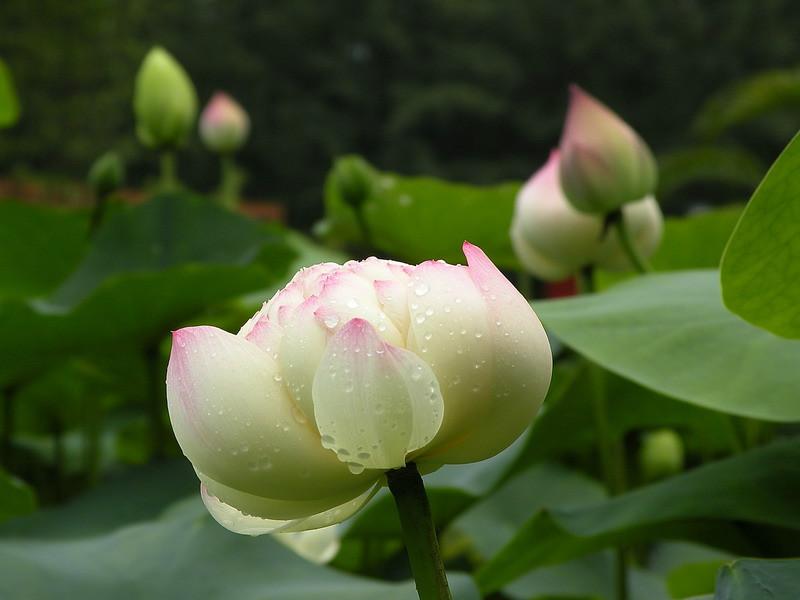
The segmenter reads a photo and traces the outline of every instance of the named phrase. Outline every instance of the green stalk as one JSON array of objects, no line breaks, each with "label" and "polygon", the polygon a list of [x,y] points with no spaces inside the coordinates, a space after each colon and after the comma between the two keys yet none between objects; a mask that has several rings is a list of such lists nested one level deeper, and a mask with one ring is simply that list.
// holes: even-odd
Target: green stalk
[{"label": "green stalk", "polygon": [[[592,381],[593,397],[592,404],[594,415],[603,474],[606,485],[611,495],[617,495],[623,492],[626,486],[626,473],[623,446],[611,433],[608,420],[607,397],[607,390],[605,374],[601,367],[591,361],[587,361],[588,374]],[[617,548],[615,554],[615,576],[616,600],[628,600],[626,552],[624,548]],[[580,270],[579,279],[582,293],[595,293],[593,268],[589,266]]]},{"label": "green stalk", "polygon": [[174,151],[169,150],[165,150],[161,152],[160,163],[160,176],[159,187],[160,191],[174,191],[178,186],[177,172],[176,165],[176,160]]},{"label": "green stalk", "polygon": [[615,213],[612,213],[609,217],[617,232],[620,243],[624,251],[628,257],[635,270],[640,273],[646,273],[652,271],[652,268],[644,257],[638,251],[631,237],[625,222],[624,215],[620,210]]},{"label": "green stalk", "polygon": [[403,537],[420,600],[452,600],[440,551],[429,504],[422,479],[415,464],[411,462],[404,467],[386,472],[389,488],[394,497],[401,522]]},{"label": "green stalk", "polygon": [[90,218],[88,232],[88,237],[92,238],[103,220],[107,204],[107,196],[97,194],[95,198],[95,203]]},{"label": "green stalk", "polygon": [[218,198],[220,205],[230,210],[234,210],[238,206],[239,198],[240,177],[232,154],[222,154],[220,157],[220,182],[218,194]]}]

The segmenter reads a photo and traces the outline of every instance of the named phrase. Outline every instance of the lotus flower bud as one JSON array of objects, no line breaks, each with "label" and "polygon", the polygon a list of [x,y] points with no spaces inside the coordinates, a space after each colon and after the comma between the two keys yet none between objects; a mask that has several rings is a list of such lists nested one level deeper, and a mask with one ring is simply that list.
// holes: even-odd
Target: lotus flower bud
[{"label": "lotus flower bud", "polygon": [[201,138],[206,146],[212,151],[222,154],[235,153],[243,144],[249,135],[250,122],[246,111],[235,100],[225,93],[217,92],[206,106],[201,115],[199,128]]},{"label": "lotus flower bud", "polygon": [[639,461],[643,480],[650,481],[667,477],[682,471],[684,464],[684,446],[681,438],[673,429],[660,429],[644,434],[639,454]]},{"label": "lotus flower bud", "polygon": [[201,481],[201,494],[209,511],[222,525],[236,532],[254,534],[314,529],[340,522],[361,508],[385,481],[384,472],[415,461],[425,473],[445,463],[465,463],[487,459],[504,449],[522,433],[540,407],[550,383],[552,360],[547,337],[532,308],[478,247],[464,243],[467,267],[431,261],[416,266],[373,258],[341,265],[324,263],[302,270],[234,335],[213,327],[188,327],[175,332],[167,377],[167,397],[171,421],[178,441]]},{"label": "lotus flower bud", "polygon": [[145,146],[156,149],[168,149],[177,147],[184,142],[193,126],[197,110],[197,99],[195,89],[188,75],[178,62],[165,50],[156,46],[146,56],[136,77],[134,96],[134,110],[137,121],[137,133],[141,141]]},{"label": "lotus flower bud", "polygon": [[[610,270],[630,269],[630,261],[620,245],[617,230],[606,230],[603,217],[579,212],[567,201],[559,181],[559,151],[553,151],[546,163],[521,189],[517,197],[510,233],[512,244],[518,257],[524,268],[541,279],[552,281],[566,278],[585,266],[593,265]],[[634,244],[642,255],[650,257],[660,242],[663,225],[661,212],[654,198],[648,197],[637,202],[626,204],[622,209],[623,217]]]},{"label": "lotus flower bud", "polygon": [[107,152],[99,157],[93,164],[88,174],[88,182],[96,196],[99,198],[103,198],[121,187],[124,180],[124,167],[122,162],[117,154],[113,152]]},{"label": "lotus flower bud", "polygon": [[375,173],[374,169],[362,158],[358,156],[346,156],[337,160],[332,172],[332,182],[341,198],[354,209],[358,210],[371,194]]},{"label": "lotus flower bud", "polygon": [[565,196],[576,209],[589,214],[606,214],[616,210],[626,203],[634,202],[655,193],[657,181],[657,167],[650,149],[634,130],[604,105],[576,86],[572,86],[570,103],[560,144],[561,158],[560,177]]}]

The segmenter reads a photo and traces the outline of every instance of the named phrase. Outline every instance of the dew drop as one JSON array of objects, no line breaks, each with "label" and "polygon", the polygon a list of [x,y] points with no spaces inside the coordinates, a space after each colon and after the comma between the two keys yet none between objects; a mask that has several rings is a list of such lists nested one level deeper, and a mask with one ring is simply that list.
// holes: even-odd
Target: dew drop
[{"label": "dew drop", "polygon": [[331,329],[335,328],[338,324],[339,320],[338,316],[334,315],[328,315],[323,320],[324,324],[327,328]]},{"label": "dew drop", "polygon": [[429,286],[424,282],[419,282],[414,289],[415,295],[419,296],[423,296],[428,293],[429,290]]},{"label": "dew drop", "polygon": [[346,303],[347,307],[354,309],[359,307],[359,305],[358,301],[354,298],[350,298]]},{"label": "dew drop", "polygon": [[278,382],[282,381],[282,376],[279,374],[275,374],[273,377],[274,381]]},{"label": "dew drop", "polygon": [[424,339],[427,341],[431,340],[431,339],[433,336],[434,335],[430,332],[429,332],[424,335]]},{"label": "dew drop", "polygon": [[364,465],[358,463],[352,462],[348,462],[347,465],[350,472],[355,475],[362,474],[365,469]]},{"label": "dew drop", "polygon": [[335,445],[335,439],[333,436],[329,435],[324,435],[320,438],[322,443],[325,448],[330,448]]},{"label": "dew drop", "polygon": [[359,452],[356,457],[362,460],[366,460],[370,458],[371,456],[371,454],[367,452]]},{"label": "dew drop", "polygon": [[421,314],[418,314],[415,318],[416,323],[419,324],[423,324],[426,319],[425,315]]}]

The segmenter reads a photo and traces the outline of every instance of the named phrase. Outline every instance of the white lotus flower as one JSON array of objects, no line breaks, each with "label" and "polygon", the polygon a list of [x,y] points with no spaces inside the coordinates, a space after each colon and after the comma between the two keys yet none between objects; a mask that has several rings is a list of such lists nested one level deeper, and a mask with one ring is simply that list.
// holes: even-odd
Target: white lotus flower
[{"label": "white lotus flower", "polygon": [[253,535],[320,528],[342,521],[360,509],[385,481],[384,472],[415,461],[422,471],[431,471],[443,464],[479,461],[499,453],[518,437],[537,413],[550,383],[552,360],[547,337],[531,307],[478,247],[464,243],[468,267],[429,261],[416,266],[374,258],[340,265],[325,263],[302,270],[234,335],[213,327],[191,327],[175,331],[167,378],[169,412],[177,439],[201,480],[202,497],[213,517],[230,530]]}]

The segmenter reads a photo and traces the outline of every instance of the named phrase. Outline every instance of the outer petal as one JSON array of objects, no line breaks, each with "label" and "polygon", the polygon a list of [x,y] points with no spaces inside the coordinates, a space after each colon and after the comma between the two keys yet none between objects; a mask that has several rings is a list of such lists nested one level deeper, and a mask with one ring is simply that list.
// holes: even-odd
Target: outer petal
[{"label": "outer petal", "polygon": [[313,390],[315,418],[325,446],[336,451],[338,457],[356,472],[365,468],[388,469],[404,466],[407,454],[429,444],[442,424],[443,402],[437,379],[430,367],[414,353],[385,343],[365,319],[352,319],[331,339],[315,378]]},{"label": "outer petal", "polygon": [[431,459],[447,462],[469,462],[485,459],[498,453],[516,439],[533,419],[543,400],[550,383],[552,364],[551,350],[544,329],[527,302],[478,247],[465,242],[464,247],[470,276],[484,297],[491,326],[486,344],[490,351],[490,361],[486,368],[492,377],[486,384],[491,392],[490,407],[479,427],[474,428],[455,444],[431,455]]},{"label": "outer petal", "polygon": [[[559,178],[560,155],[558,151],[553,151],[545,165],[523,186],[517,197],[511,232],[515,248],[523,263],[530,263],[530,268],[533,273],[545,279],[560,279],[592,261],[601,242],[603,230],[602,218],[578,212],[569,203],[563,193]],[[547,268],[547,264],[559,265],[559,269]],[[531,257],[538,260],[525,260]]]},{"label": "outer petal", "polygon": [[571,265],[551,259],[542,254],[535,246],[526,239],[516,223],[512,223],[510,234],[511,242],[517,257],[527,271],[546,281],[558,281],[566,278],[575,272],[575,268]]},{"label": "outer petal", "polygon": [[305,500],[289,500],[251,494],[225,485],[211,478],[197,469],[196,473],[202,484],[210,494],[246,515],[264,519],[281,521],[303,519],[325,512],[350,501],[354,497],[358,496],[371,486],[383,474],[370,470],[368,479],[362,481],[360,487],[329,495],[321,495],[317,498]]},{"label": "outer petal", "polygon": [[428,260],[416,267],[412,275],[409,290],[409,309],[411,321],[407,346],[430,365],[440,384],[445,404],[444,421],[431,449],[450,444],[473,429],[480,426],[491,402],[491,344],[488,340],[491,331],[484,299],[474,284],[466,268]]},{"label": "outer petal", "polygon": [[179,444],[196,469],[224,485],[250,494],[291,501],[315,500],[340,494],[359,493],[370,477],[353,475],[323,448],[317,435],[289,400],[273,359],[255,345],[242,338],[212,327],[193,327],[175,331],[167,378],[167,397],[171,421]]},{"label": "outer petal", "polygon": [[280,533],[274,534],[274,539],[289,548],[300,556],[311,562],[318,564],[326,564],[335,558],[341,547],[341,535],[340,528],[336,525],[326,527],[314,530]]},{"label": "outer petal", "polygon": [[380,487],[379,482],[359,495],[339,505],[322,512],[306,517],[287,520],[268,519],[246,514],[234,507],[224,502],[210,492],[205,485],[201,485],[201,497],[206,507],[213,518],[223,526],[236,533],[255,536],[272,533],[308,531],[330,526],[345,520],[362,508],[374,495]]}]

